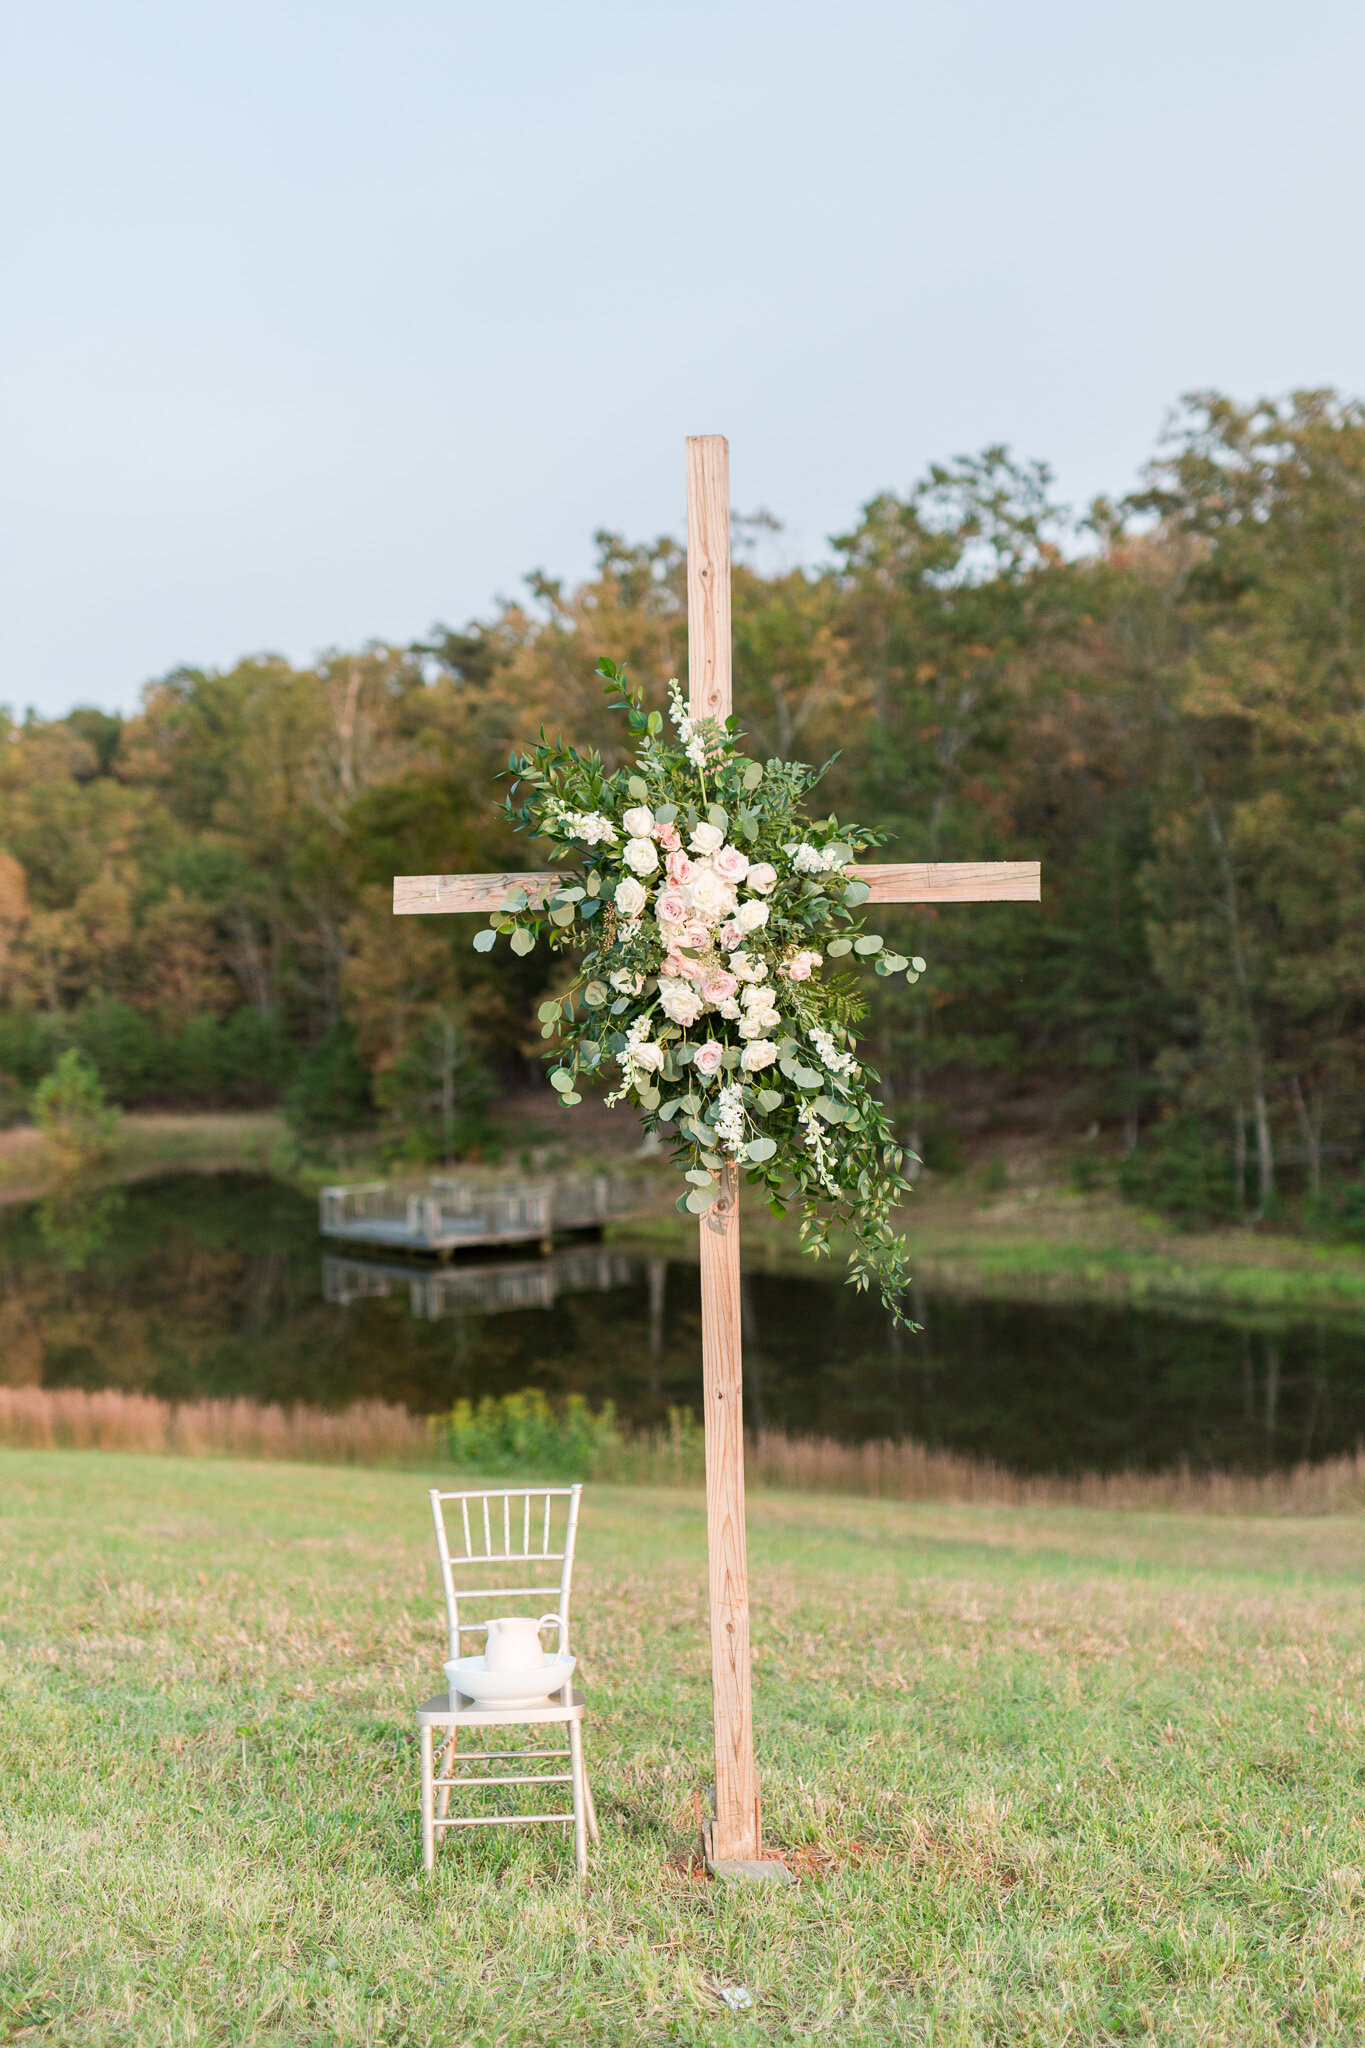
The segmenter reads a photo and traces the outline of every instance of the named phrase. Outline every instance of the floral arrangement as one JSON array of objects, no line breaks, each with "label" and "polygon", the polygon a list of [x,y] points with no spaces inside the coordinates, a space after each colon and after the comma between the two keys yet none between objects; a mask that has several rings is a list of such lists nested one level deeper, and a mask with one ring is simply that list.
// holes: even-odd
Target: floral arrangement
[{"label": "floral arrangement", "polygon": [[581,1102],[581,1085],[615,1067],[608,1103],[633,1098],[692,1186],[677,1206],[704,1216],[732,1163],[765,1188],[774,1214],[799,1201],[805,1248],[825,1254],[834,1222],[852,1230],[851,1282],[861,1290],[875,1280],[893,1313],[903,1282],[905,1246],[889,1225],[895,1201],[909,1191],[901,1150],[871,1087],[879,1077],[858,1058],[852,1027],[867,1013],[854,965],[916,981],[925,963],[893,952],[859,918],[869,887],[847,872],[856,852],[880,843],[881,834],[805,814],[805,799],[824,773],[799,763],[745,758],[735,723],[693,719],[670,683],[674,743],[615,663],[598,664],[614,707],[625,712],[636,746],[634,766],[607,773],[599,756],[546,742],[508,758],[513,784],[504,809],[515,826],[548,841],[557,865],[577,864],[540,905],[516,885],[473,943],[484,952],[505,932],[515,953],[526,954],[545,932],[553,949],[579,953],[573,985],[539,1006],[543,1036],[556,1039],[549,1080],[567,1106]]}]

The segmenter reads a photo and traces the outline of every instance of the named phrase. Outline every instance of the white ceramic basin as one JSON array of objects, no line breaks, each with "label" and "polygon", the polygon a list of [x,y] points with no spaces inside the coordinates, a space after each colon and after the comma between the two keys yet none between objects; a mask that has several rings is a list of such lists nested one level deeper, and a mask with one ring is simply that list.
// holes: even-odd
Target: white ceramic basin
[{"label": "white ceramic basin", "polygon": [[448,1661],[444,1666],[449,1692],[460,1694],[482,1706],[515,1708],[554,1704],[548,1696],[558,1693],[572,1675],[576,1665],[576,1657],[567,1655],[547,1656],[542,1667],[490,1672],[482,1654]]}]

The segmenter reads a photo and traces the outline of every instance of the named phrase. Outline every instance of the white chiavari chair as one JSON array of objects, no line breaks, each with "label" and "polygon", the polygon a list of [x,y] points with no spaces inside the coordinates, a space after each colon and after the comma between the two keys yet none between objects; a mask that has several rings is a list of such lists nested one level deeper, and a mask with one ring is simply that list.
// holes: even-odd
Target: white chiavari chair
[{"label": "white chiavari chair", "polygon": [[[567,1683],[542,1705],[517,1707],[483,1706],[458,1694],[442,1693],[420,1707],[422,1850],[425,1870],[433,1871],[438,1835],[450,1828],[572,1822],[576,1864],[581,1877],[587,1870],[587,1838],[600,1839],[583,1757],[582,1737],[585,1703],[582,1691]],[[487,1620],[469,1619],[470,1604],[554,1598],[554,1611],[541,1617],[545,1627],[557,1630],[556,1651],[570,1654],[570,1596],[582,1486],[429,1492],[446,1607],[450,1659],[462,1657],[466,1635],[484,1635],[498,1608],[483,1607]],[[569,1785],[570,1811],[450,1813],[451,1795],[537,1785]],[[566,1748],[460,1749],[460,1732],[514,1727],[564,1728]],[[495,1764],[524,1767],[489,1775],[470,1775],[470,1767]],[[436,1730],[443,1731],[440,1758],[436,1758]],[[547,1570],[557,1564],[558,1574],[551,1582]],[[568,1770],[544,1767],[567,1762]],[[545,1583],[515,1583],[538,1577]]]}]

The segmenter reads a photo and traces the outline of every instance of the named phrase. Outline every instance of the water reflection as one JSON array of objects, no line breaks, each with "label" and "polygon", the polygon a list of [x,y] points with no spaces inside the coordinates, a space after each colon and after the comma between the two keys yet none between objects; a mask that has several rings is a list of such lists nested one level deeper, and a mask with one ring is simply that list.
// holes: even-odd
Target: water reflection
[{"label": "water reflection", "polygon": [[[365,1396],[401,1401],[422,1412],[529,1385],[614,1402],[628,1420],[647,1423],[699,1400],[700,1306],[696,1267],[583,1243],[561,1246],[546,1260],[519,1255],[439,1266],[321,1252],[312,1202],[262,1177],[173,1176],[132,1187],[88,1232],[35,1206],[0,1212],[0,1381],[144,1389],[171,1398],[232,1393],[334,1406]],[[747,1405],[750,1421],[849,1439],[901,1434],[1035,1470],[1174,1464],[1256,1466],[1350,1449],[1365,1435],[1365,1332],[1359,1324],[1218,1318],[926,1296],[918,1304],[922,1336],[896,1335],[879,1306],[830,1279],[752,1270],[742,1277]]]}]

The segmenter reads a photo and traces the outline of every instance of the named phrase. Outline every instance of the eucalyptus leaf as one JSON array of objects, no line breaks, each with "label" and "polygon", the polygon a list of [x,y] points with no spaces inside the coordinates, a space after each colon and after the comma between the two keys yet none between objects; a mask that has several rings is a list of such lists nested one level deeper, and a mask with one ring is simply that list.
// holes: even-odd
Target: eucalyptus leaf
[{"label": "eucalyptus leaf", "polygon": [[510,943],[513,953],[519,956],[524,956],[528,954],[534,949],[535,939],[532,933],[524,928],[518,927],[511,935]]},{"label": "eucalyptus leaf", "polygon": [[684,1176],[689,1182],[698,1187],[708,1187],[712,1185],[712,1177],[710,1173],[701,1169],[689,1169]]},{"label": "eucalyptus leaf", "polygon": [[883,938],[877,934],[865,934],[855,941],[854,950],[860,956],[866,957],[878,953],[883,947]]},{"label": "eucalyptus leaf", "polygon": [[622,995],[611,1004],[610,1015],[617,1016],[623,1014],[629,1007],[629,999]]},{"label": "eucalyptus leaf", "polygon": [[588,875],[586,883],[588,894],[594,897],[598,896],[602,882],[602,876],[595,870]]},{"label": "eucalyptus leaf", "polygon": [[566,1106],[572,1106],[581,1103],[583,1097],[577,1092],[572,1090],[561,1094],[560,1101]]},{"label": "eucalyptus leaf", "polygon": [[561,1012],[561,1004],[556,1000],[551,999],[541,1003],[537,1012],[539,1019],[543,1022],[551,1022],[558,1018]]},{"label": "eucalyptus leaf", "polygon": [[633,774],[627,781],[627,788],[630,795],[636,799],[637,803],[646,803],[648,796],[648,787],[643,778]]},{"label": "eucalyptus leaf", "polygon": [[575,905],[571,903],[559,906],[552,910],[550,914],[552,921],[557,927],[566,928],[574,922],[576,912]]},{"label": "eucalyptus leaf", "polygon": [[918,956],[912,956],[910,962],[911,966],[917,974],[923,974],[926,970],[926,963],[924,959]]},{"label": "eucalyptus leaf", "polygon": [[705,1214],[713,1205],[717,1197],[718,1190],[713,1186],[706,1189],[696,1188],[686,1197],[686,1207],[692,1213],[699,1216]]},{"label": "eucalyptus leaf", "polygon": [[763,779],[763,769],[760,763],[750,762],[743,772],[742,784],[745,789],[751,791],[757,788]]},{"label": "eucalyptus leaf", "polygon": [[519,911],[527,907],[528,899],[526,891],[523,887],[517,886],[510,889],[504,899],[503,908],[509,911]]},{"label": "eucalyptus leaf", "polygon": [[896,973],[904,971],[910,963],[907,957],[894,952],[883,954],[886,970],[890,973]]},{"label": "eucalyptus leaf", "polygon": [[729,826],[729,815],[725,808],[718,804],[710,804],[707,811],[707,816],[710,823],[723,832],[727,831]]},{"label": "eucalyptus leaf", "polygon": [[675,1098],[662,1106],[659,1112],[660,1121],[671,1122],[678,1112],[681,1106],[680,1100]]},{"label": "eucalyptus leaf", "polygon": [[701,1155],[703,1164],[714,1172],[718,1172],[723,1168],[724,1162],[719,1156],[704,1150]]},{"label": "eucalyptus leaf", "polygon": [[858,880],[848,882],[843,892],[843,902],[850,907],[857,907],[866,901],[871,893],[868,883]]},{"label": "eucalyptus leaf", "polygon": [[740,818],[740,830],[745,839],[751,842],[756,841],[758,836],[758,823],[752,816],[746,814]]},{"label": "eucalyptus leaf", "polygon": [[484,928],[476,933],[473,940],[474,949],[482,953],[486,953],[490,951],[495,943],[498,935],[496,930],[491,928]]},{"label": "eucalyptus leaf", "polygon": [[590,919],[599,913],[602,907],[602,897],[594,895],[590,895],[580,905],[580,915],[585,919]]},{"label": "eucalyptus leaf", "polygon": [[825,949],[828,956],[832,958],[840,958],[846,956],[853,948],[853,940],[847,937],[837,937],[828,942]]},{"label": "eucalyptus leaf", "polygon": [[679,1066],[684,1067],[690,1064],[695,1058],[697,1050],[696,1045],[690,1042],[685,1042],[677,1047],[674,1055]]},{"label": "eucalyptus leaf", "polygon": [[676,806],[670,803],[655,806],[654,815],[657,823],[666,825],[674,822],[678,814]]},{"label": "eucalyptus leaf", "polygon": [[573,1089],[573,1078],[570,1072],[561,1068],[551,1073],[549,1077],[550,1085],[558,1092],[564,1093]]},{"label": "eucalyptus leaf", "polygon": [[746,1156],[749,1160],[760,1163],[774,1156],[777,1150],[776,1140],[765,1136],[751,1141],[746,1148]]},{"label": "eucalyptus leaf", "polygon": [[647,1111],[652,1111],[658,1107],[661,1099],[660,1090],[655,1086],[651,1086],[638,1090],[638,1098],[641,1106]]},{"label": "eucalyptus leaf", "polygon": [[[600,1007],[609,1000],[609,990],[603,983],[594,980],[588,983],[583,992],[583,1000],[589,1007]],[[546,1014],[544,1007],[541,1014]]]},{"label": "eucalyptus leaf", "polygon": [[779,1091],[764,1088],[758,1091],[756,1099],[759,1109],[767,1114],[781,1106],[783,1098]]}]

